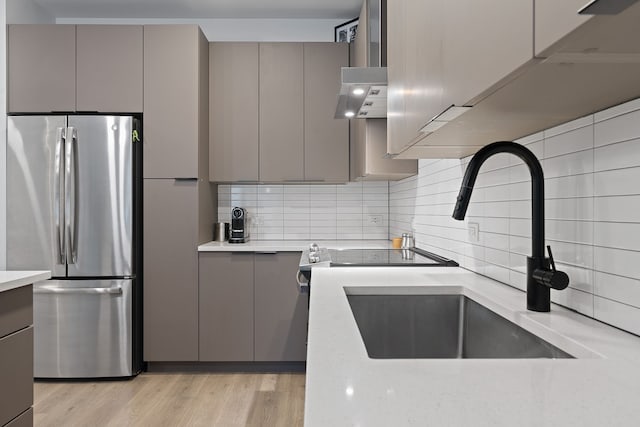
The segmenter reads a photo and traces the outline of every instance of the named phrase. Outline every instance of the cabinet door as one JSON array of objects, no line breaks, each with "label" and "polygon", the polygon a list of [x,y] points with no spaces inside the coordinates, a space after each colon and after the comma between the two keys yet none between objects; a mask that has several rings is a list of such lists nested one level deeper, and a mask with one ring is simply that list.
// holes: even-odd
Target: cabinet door
[{"label": "cabinet door", "polygon": [[76,74],[76,27],[72,25],[9,25],[8,30],[8,111],[14,113],[66,111],[65,112],[75,111],[76,107]]},{"label": "cabinet door", "polygon": [[[487,0],[480,2],[472,0],[445,1],[445,10],[442,29],[445,33],[442,48],[444,87],[444,108],[454,105],[473,105],[495,89],[494,86],[533,58],[533,0]],[[500,21],[496,26],[496,15],[488,11],[499,11]],[[431,117],[424,115],[425,122]]]},{"label": "cabinet door", "polygon": [[115,112],[128,113],[142,112],[143,94],[143,31],[142,26],[130,25],[78,25],[77,30],[77,78],[76,82],[77,92],[77,111]]},{"label": "cabinet door", "polygon": [[535,55],[544,57],[547,53],[544,51],[560,39],[588,20],[593,16],[585,15],[579,15],[578,11],[589,2],[582,0],[565,0],[561,1],[553,0],[535,0],[535,17],[534,21],[535,25]]},{"label": "cabinet door", "polygon": [[259,172],[260,180],[268,182],[297,181],[304,181],[304,142],[303,61],[303,43],[260,43],[259,113],[260,119],[259,127],[260,149]]},{"label": "cabinet door", "polygon": [[306,361],[306,345],[308,310],[308,294],[300,294],[295,278],[300,258],[300,252],[283,252],[274,254],[264,254],[256,253],[255,258],[255,361]]},{"label": "cabinet door", "polygon": [[199,28],[193,25],[146,25],[144,29],[144,166],[143,174],[145,178],[198,177],[198,157],[199,69]]},{"label": "cabinet door", "polygon": [[198,183],[194,181],[185,181],[169,179],[145,179],[144,184],[144,274],[144,361],[198,361],[198,260],[197,256],[198,204]]},{"label": "cabinet door", "polygon": [[2,396],[0,400],[0,425],[4,425],[17,416],[31,407],[33,402],[33,367],[34,363],[33,352],[33,326],[29,327],[0,339],[0,392]]},{"label": "cabinet door", "polygon": [[444,82],[443,69],[443,52],[445,0],[420,0],[422,1],[389,2],[387,6],[388,64],[388,84],[387,151],[396,155],[424,136],[418,131],[433,117],[443,110],[443,86]]},{"label": "cabinet door", "polygon": [[223,253],[199,253],[199,286],[200,290],[199,305],[199,340],[200,344],[199,361],[254,361],[254,257],[252,252],[225,252]]},{"label": "cabinet door", "polygon": [[210,101],[209,179],[215,182],[244,181],[258,181],[258,59],[258,43],[241,43],[215,42],[209,44],[209,75]]},{"label": "cabinet door", "polygon": [[337,98],[340,89],[341,73],[341,68],[348,66],[349,59],[348,44],[344,43],[304,43],[304,170],[305,180],[312,181],[347,182],[349,178],[349,120],[334,118]]}]

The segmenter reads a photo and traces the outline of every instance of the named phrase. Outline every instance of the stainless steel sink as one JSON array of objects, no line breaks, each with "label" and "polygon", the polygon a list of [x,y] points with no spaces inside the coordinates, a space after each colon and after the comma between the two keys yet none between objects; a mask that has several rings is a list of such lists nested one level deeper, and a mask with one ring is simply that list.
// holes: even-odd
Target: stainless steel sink
[{"label": "stainless steel sink", "polygon": [[412,358],[569,358],[574,357],[463,295],[347,295],[350,306],[370,358],[393,359]]}]

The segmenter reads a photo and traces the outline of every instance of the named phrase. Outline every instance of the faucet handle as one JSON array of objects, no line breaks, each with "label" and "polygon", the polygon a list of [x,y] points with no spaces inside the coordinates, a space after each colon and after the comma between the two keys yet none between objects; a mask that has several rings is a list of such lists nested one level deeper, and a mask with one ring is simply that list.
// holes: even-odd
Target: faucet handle
[{"label": "faucet handle", "polygon": [[553,256],[550,245],[547,245],[547,249],[549,254],[549,258],[551,267],[554,272],[556,271],[556,268]]},{"label": "faucet handle", "polygon": [[569,283],[569,278],[567,274],[561,271],[557,271],[550,246],[551,245],[547,245],[547,249],[549,254],[549,259],[551,270],[543,268],[541,269],[535,269],[533,273],[533,278],[539,283],[553,289],[561,290],[566,288]]}]

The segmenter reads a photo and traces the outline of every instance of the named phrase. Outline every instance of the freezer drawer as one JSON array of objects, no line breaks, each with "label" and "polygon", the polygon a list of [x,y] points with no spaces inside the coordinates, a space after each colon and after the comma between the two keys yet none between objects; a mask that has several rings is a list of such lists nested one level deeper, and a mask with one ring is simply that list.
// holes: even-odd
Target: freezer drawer
[{"label": "freezer drawer", "polygon": [[34,377],[39,378],[91,378],[132,376],[132,280],[49,280],[34,284],[34,350],[35,354],[34,367]]}]

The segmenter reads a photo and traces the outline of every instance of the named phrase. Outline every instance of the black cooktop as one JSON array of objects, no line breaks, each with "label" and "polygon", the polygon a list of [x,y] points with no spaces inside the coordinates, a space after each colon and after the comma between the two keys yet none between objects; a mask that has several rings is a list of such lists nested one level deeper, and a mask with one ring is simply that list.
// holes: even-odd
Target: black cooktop
[{"label": "black cooktop", "polygon": [[337,250],[329,249],[331,267],[350,266],[423,266],[458,266],[458,262],[444,258],[440,256],[417,248],[411,249],[353,249]]}]

